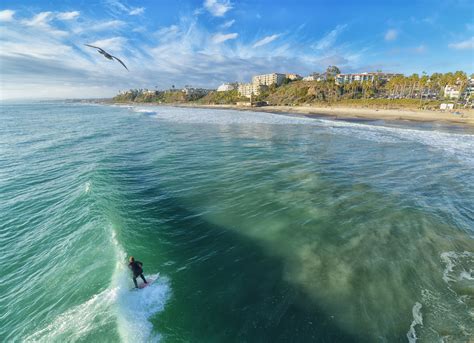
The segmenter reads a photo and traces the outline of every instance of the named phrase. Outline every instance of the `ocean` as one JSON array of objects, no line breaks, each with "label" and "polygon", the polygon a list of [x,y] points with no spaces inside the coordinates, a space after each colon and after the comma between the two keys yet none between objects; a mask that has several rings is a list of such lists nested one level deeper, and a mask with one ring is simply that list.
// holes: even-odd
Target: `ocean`
[{"label": "ocean", "polygon": [[[266,113],[169,107],[119,106],[47,101],[43,102],[1,103],[0,121],[0,342],[389,342],[466,342],[474,339],[474,131],[465,128],[432,124],[340,121]],[[142,261],[146,277],[160,276],[151,286],[136,292],[126,264],[130,255]]]}]

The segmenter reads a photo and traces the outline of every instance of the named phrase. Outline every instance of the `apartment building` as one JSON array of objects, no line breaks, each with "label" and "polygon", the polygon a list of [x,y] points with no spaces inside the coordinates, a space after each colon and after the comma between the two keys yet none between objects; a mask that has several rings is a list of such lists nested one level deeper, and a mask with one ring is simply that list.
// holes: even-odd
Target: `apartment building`
[{"label": "apartment building", "polygon": [[253,76],[252,79],[252,84],[268,86],[275,84],[278,86],[282,84],[286,77],[286,75],[284,74],[276,73],[272,73],[270,74],[266,74]]},{"label": "apartment building", "polygon": [[251,83],[240,83],[238,86],[238,92],[241,96],[250,98],[253,93],[253,84]]},{"label": "apartment building", "polygon": [[267,88],[268,86],[252,83],[243,83],[238,85],[238,92],[241,96],[249,98],[253,95],[259,95],[261,91]]}]

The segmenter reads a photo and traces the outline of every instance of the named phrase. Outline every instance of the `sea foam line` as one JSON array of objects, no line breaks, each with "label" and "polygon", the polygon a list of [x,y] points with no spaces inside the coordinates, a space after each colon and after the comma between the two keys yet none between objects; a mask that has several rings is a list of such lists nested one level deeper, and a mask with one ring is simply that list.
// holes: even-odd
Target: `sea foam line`
[{"label": "sea foam line", "polygon": [[154,114],[157,119],[190,124],[214,124],[219,125],[238,124],[242,125],[257,124],[284,125],[308,125],[325,129],[334,133],[365,140],[392,144],[408,142],[417,143],[437,149],[457,158],[462,161],[474,166],[474,157],[472,153],[474,146],[474,135],[470,134],[457,133],[418,129],[414,128],[394,127],[334,120],[321,118],[310,118],[263,112],[246,112],[234,110],[214,110],[194,108],[148,107],[133,107],[133,111]]},{"label": "sea foam line", "polygon": [[410,326],[410,328],[407,334],[408,341],[411,343],[415,343],[418,338],[416,335],[415,326],[418,325],[423,326],[423,320],[421,312],[422,305],[418,302],[416,302],[412,309],[413,320]]}]

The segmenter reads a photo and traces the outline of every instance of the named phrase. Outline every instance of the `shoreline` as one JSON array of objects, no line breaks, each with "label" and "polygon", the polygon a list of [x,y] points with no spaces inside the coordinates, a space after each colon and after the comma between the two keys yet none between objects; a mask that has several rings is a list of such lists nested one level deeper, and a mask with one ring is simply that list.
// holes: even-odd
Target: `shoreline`
[{"label": "shoreline", "polygon": [[465,110],[459,114],[448,112],[438,112],[426,110],[390,109],[359,108],[342,106],[336,107],[293,106],[267,106],[257,107],[230,105],[210,105],[188,104],[174,104],[171,106],[180,107],[202,108],[217,109],[228,109],[246,111],[294,114],[303,115],[306,117],[326,117],[329,119],[352,120],[350,119],[373,121],[379,120],[390,121],[404,121],[434,123],[453,124],[474,127],[474,112]]},{"label": "shoreline", "polygon": [[368,108],[341,106],[322,107],[314,106],[266,106],[258,107],[234,105],[220,105],[188,103],[139,103],[135,102],[113,103],[107,104],[123,105],[146,106],[165,106],[191,108],[226,109],[245,111],[261,112],[302,115],[306,117],[325,117],[329,119],[340,120],[360,120],[375,121],[379,120],[388,121],[402,121],[432,123],[438,123],[468,127],[474,127],[474,111],[469,109],[461,109],[458,113],[425,110]]}]

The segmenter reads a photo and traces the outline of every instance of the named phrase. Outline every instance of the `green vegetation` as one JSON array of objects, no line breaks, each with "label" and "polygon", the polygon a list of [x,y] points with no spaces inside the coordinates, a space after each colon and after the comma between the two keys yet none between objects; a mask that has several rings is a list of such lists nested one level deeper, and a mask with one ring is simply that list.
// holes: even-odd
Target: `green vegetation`
[{"label": "green vegetation", "polygon": [[154,102],[159,103],[179,103],[191,101],[196,100],[191,97],[187,97],[185,93],[179,90],[168,91],[164,91],[148,92],[140,90],[131,90],[127,92],[113,97],[113,101],[118,102],[131,102],[150,103]]},{"label": "green vegetation", "polygon": [[[468,90],[468,76],[460,70],[453,73],[436,73],[429,75],[423,72],[421,76],[414,74],[410,76],[396,76],[388,81],[377,78],[373,81],[355,82],[343,84],[335,84],[335,76],[340,70],[335,66],[329,66],[326,72],[326,80],[318,81],[292,81],[288,79],[280,86],[273,85],[263,88],[258,96],[254,96],[252,101],[259,102],[264,102],[270,105],[285,106],[311,105],[322,106],[342,105],[354,107],[399,108],[414,108],[433,109],[438,108],[444,97],[444,87],[449,84],[459,90],[462,95],[459,104],[470,104],[470,94]],[[240,97],[237,90],[220,92],[214,91],[207,94],[193,94],[187,95],[179,90],[172,89],[167,91],[154,91],[132,90],[116,96],[112,101],[121,102],[142,102],[175,103],[193,102],[199,104],[235,104],[240,101],[249,102],[248,98]]]},{"label": "green vegetation", "polygon": [[242,97],[239,94],[237,90],[232,90],[230,91],[225,91],[219,92],[215,91],[211,92],[198,100],[197,99],[197,103],[204,104],[234,104],[240,101],[248,101],[248,98]]}]

